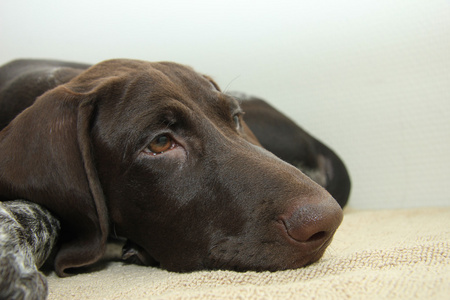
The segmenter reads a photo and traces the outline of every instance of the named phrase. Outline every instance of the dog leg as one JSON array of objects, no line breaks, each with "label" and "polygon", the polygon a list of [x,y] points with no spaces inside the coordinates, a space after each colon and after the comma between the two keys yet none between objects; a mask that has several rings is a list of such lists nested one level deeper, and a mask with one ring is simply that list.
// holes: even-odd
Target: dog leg
[{"label": "dog leg", "polygon": [[38,271],[49,256],[55,246],[60,229],[60,222],[45,209],[37,204],[21,200],[0,202],[0,299],[45,299],[47,295],[48,291],[47,281],[44,275]]}]

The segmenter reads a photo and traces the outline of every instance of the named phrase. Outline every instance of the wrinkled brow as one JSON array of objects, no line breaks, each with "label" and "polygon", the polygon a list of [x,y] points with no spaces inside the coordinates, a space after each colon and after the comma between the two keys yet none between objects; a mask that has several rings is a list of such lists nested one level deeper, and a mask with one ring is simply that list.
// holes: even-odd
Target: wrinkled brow
[{"label": "wrinkled brow", "polygon": [[143,112],[137,116],[138,119],[145,120],[145,127],[150,128],[160,129],[165,127],[169,127],[175,124],[183,123],[183,125],[187,125],[190,121],[194,115],[193,110],[183,103],[179,101],[173,99],[169,99],[164,101],[160,101],[150,109]]}]

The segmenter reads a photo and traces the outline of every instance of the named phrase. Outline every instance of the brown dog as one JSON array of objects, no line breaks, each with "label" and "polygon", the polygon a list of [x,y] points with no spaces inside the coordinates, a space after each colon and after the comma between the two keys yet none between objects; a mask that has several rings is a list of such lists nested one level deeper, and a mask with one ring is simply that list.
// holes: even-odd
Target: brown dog
[{"label": "brown dog", "polygon": [[[172,63],[155,63],[127,60],[111,60],[96,65],[85,71],[79,65],[40,61],[36,62],[19,61],[6,66],[0,73],[0,121],[9,125],[0,132],[0,201],[26,199],[46,207],[61,220],[62,243],[55,260],[55,271],[63,277],[70,269],[94,263],[102,256],[108,235],[112,234],[126,238],[141,248],[164,268],[175,271],[189,271],[202,269],[277,270],[301,267],[320,259],[342,219],[342,210],[329,193],[298,170],[262,148],[243,120],[243,112],[237,99],[222,93],[213,81],[187,67]],[[38,84],[45,93],[36,99],[40,95],[35,86],[25,86],[28,77],[37,75],[42,75]],[[17,110],[16,103],[22,104],[31,105],[11,121]]]}]

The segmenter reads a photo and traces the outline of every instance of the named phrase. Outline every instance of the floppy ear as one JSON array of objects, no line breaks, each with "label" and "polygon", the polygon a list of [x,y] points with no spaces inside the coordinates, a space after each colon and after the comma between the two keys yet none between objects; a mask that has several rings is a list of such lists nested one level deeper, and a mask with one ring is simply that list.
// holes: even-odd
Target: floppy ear
[{"label": "floppy ear", "polygon": [[95,262],[104,254],[108,232],[108,221],[106,204],[95,166],[90,136],[90,130],[95,110],[95,93],[78,94],[60,85],[37,99],[35,103],[20,114],[4,129],[0,133],[0,200],[26,199],[44,206],[57,216],[61,222],[62,231],[61,238],[62,244],[55,258],[55,270],[59,276],[67,276],[68,269],[87,265]]}]

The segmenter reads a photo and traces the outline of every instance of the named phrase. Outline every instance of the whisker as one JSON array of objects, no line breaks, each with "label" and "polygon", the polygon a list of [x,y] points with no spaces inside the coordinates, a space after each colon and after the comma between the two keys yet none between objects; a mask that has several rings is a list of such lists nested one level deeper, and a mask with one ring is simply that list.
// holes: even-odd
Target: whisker
[{"label": "whisker", "polygon": [[228,90],[228,89],[233,82],[241,76],[242,75],[239,75],[237,76],[229,82],[227,86],[225,88],[223,92],[225,94]]}]

